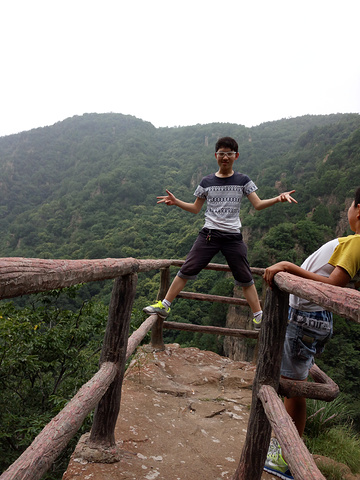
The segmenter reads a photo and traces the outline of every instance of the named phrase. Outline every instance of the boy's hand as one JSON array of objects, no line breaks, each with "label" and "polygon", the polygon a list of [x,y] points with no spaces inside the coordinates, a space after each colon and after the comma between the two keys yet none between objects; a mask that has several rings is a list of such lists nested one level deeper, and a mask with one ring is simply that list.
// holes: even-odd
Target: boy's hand
[{"label": "boy's hand", "polygon": [[285,264],[284,262],[279,262],[265,269],[263,276],[264,279],[270,287],[271,289],[273,285],[273,279],[275,275],[279,272],[286,271]]},{"label": "boy's hand", "polygon": [[279,195],[279,197],[278,197],[280,202],[284,202],[288,201],[290,203],[294,202],[295,203],[299,203],[290,195],[295,192],[295,190],[291,190],[293,191],[285,192]]},{"label": "boy's hand", "polygon": [[166,190],[166,191],[168,195],[164,196],[158,196],[157,199],[158,199],[157,204],[161,203],[165,203],[167,205],[175,205],[177,200],[175,196],[168,190]]}]

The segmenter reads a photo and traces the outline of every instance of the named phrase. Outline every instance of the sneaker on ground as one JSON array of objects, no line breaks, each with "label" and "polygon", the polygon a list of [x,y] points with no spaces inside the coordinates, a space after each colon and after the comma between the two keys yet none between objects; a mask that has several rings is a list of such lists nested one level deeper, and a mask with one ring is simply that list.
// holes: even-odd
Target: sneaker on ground
[{"label": "sneaker on ground", "polygon": [[165,317],[164,318],[168,316],[170,312],[170,308],[165,309],[167,308],[161,303],[163,302],[159,301],[157,303],[143,308],[143,311],[149,315],[156,314],[157,314],[161,317]]},{"label": "sneaker on ground", "polygon": [[285,480],[294,478],[291,473],[287,464],[282,456],[282,452],[281,447],[276,438],[272,438],[270,443],[268,452],[267,457],[264,468],[265,471],[281,478]]},{"label": "sneaker on ground", "polygon": [[259,330],[261,327],[262,318],[263,312],[262,312],[254,316],[253,320],[254,328],[257,330]]}]

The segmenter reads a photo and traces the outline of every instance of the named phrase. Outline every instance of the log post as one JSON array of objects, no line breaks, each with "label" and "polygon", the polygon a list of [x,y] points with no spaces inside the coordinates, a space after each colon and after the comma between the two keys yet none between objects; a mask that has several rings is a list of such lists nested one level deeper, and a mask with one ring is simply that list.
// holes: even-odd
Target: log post
[{"label": "log post", "polygon": [[300,437],[293,421],[286,411],[283,403],[279,398],[277,393],[272,387],[264,385],[259,392],[259,397],[272,427],[275,435],[281,446],[283,455],[286,461],[289,465],[290,470],[294,478],[298,480],[326,480],[319,470],[301,438]]},{"label": "log post", "polygon": [[251,408],[246,437],[239,464],[232,480],[260,480],[266,457],[271,435],[271,427],[258,396],[259,391],[262,385],[270,385],[277,391],[279,386],[281,359],[287,323],[288,299],[288,294],[281,291],[276,287],[267,290],[262,325],[259,337],[259,351],[255,378],[253,383]]},{"label": "log post", "polygon": [[281,378],[278,393],[283,396],[290,398],[299,396],[309,398],[322,400],[328,402],[332,401],[339,395],[339,387],[334,381],[323,372],[320,369],[315,363],[310,370],[310,376],[313,378],[314,382],[290,380],[290,379]]},{"label": "log post", "polygon": [[[260,302],[262,309],[264,309],[266,297],[267,288],[267,284],[263,277],[262,279],[261,294],[261,298]],[[258,360],[259,345],[259,342],[257,342],[254,351],[254,355],[253,359],[256,364]]]},{"label": "log post", "polygon": [[[165,347],[163,339],[163,319],[158,316],[158,319],[152,328],[151,333],[151,347],[156,350],[161,351],[165,350]],[[160,269],[160,285],[159,290],[157,296],[157,300],[163,300],[169,288],[170,284],[170,271],[169,267]]]},{"label": "log post", "polygon": [[122,385],[125,369],[127,347],[131,314],[133,302],[135,297],[137,280],[137,274],[131,274],[116,279],[114,283],[109,310],[108,322],[105,334],[103,347],[100,358],[100,364],[107,362],[114,362],[118,367],[118,373],[113,382],[98,404],[95,411],[93,423],[89,440],[89,446],[92,448],[106,448],[115,446],[115,437],[114,432],[117,419],[120,408],[121,392]]}]

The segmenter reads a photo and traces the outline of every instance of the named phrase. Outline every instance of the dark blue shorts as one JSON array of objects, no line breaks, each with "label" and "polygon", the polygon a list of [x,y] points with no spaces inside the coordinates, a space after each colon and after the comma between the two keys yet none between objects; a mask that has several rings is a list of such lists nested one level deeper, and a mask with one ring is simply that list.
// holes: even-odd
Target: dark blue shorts
[{"label": "dark blue shorts", "polygon": [[289,322],[287,328],[282,359],[281,370],[281,375],[292,379],[305,380],[308,376],[310,368],[313,366],[315,356],[322,353],[325,343],[331,338],[333,330],[333,323],[332,314],[327,311],[321,311],[307,312],[294,309],[295,308],[289,307]]},{"label": "dark blue shorts", "polygon": [[187,256],[186,260],[177,275],[182,278],[191,280],[196,279],[199,272],[207,266],[215,255],[219,252],[223,254],[228,264],[235,279],[235,283],[244,287],[250,286],[254,283],[247,257],[247,245],[243,242],[241,233],[228,233],[217,230],[210,230],[204,227],[200,232],[191,250]]}]

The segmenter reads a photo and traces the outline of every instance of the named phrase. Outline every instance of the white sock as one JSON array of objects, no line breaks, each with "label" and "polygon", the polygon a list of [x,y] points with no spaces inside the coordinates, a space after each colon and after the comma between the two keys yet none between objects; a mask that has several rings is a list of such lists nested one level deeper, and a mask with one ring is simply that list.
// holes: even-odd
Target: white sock
[{"label": "white sock", "polygon": [[164,299],[163,298],[162,303],[164,307],[165,305],[166,309],[170,308],[171,304],[171,302],[167,301],[169,300]]},{"label": "white sock", "polygon": [[263,313],[263,311],[261,310],[257,312],[255,312],[254,311],[253,316],[256,317]]}]

